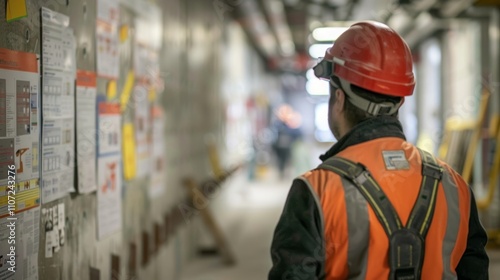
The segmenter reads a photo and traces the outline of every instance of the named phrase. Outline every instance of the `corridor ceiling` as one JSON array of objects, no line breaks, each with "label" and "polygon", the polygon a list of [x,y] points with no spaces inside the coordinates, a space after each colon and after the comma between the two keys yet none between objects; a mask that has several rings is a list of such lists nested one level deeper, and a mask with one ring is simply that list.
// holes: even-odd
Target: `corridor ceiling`
[{"label": "corridor ceiling", "polygon": [[226,7],[233,12],[234,18],[240,22],[255,48],[266,61],[270,70],[291,72],[301,72],[310,67],[311,61],[308,52],[309,46],[314,43],[311,34],[313,28],[343,24],[349,25],[349,22],[363,20],[375,20],[384,22],[404,36],[410,46],[417,43],[419,39],[440,28],[440,24],[444,20],[456,17],[484,5],[500,5],[500,0],[225,0]]}]

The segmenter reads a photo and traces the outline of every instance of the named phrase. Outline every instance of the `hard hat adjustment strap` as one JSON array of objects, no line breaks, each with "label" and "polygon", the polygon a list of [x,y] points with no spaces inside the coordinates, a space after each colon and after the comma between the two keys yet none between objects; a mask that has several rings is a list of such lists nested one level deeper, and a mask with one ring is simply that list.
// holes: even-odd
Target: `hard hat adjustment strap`
[{"label": "hard hat adjustment strap", "polygon": [[330,78],[330,83],[334,86],[343,90],[347,95],[349,100],[352,104],[360,109],[365,111],[374,116],[385,115],[391,115],[397,112],[401,104],[402,103],[395,104],[391,102],[386,102],[378,103],[372,102],[359,96],[353,92],[351,88],[351,84],[347,81],[343,79],[339,78],[341,84],[341,88]]}]

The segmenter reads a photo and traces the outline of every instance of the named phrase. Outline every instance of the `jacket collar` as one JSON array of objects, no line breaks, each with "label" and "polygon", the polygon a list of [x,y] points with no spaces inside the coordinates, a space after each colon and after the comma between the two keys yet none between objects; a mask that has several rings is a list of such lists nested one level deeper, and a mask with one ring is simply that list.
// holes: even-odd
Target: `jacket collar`
[{"label": "jacket collar", "polygon": [[351,146],[365,142],[379,138],[388,137],[397,137],[406,140],[401,123],[395,117],[377,117],[375,118],[371,118],[362,122],[355,126],[324,154],[320,156],[320,160],[324,161],[350,146]]}]

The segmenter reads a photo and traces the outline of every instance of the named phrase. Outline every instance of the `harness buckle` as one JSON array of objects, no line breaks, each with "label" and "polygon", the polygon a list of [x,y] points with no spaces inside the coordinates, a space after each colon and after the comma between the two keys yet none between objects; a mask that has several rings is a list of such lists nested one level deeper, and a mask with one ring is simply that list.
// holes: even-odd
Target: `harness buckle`
[{"label": "harness buckle", "polygon": [[369,173],[364,166],[360,164],[356,164],[356,166],[354,167],[349,168],[349,171],[348,171],[350,175],[352,180],[356,183],[360,185],[362,185],[369,179],[367,178],[371,175]]},{"label": "harness buckle", "polygon": [[434,164],[430,164],[426,162],[423,162],[422,173],[423,176],[427,176],[435,179],[436,180],[441,180],[442,176],[443,170],[440,166]]}]

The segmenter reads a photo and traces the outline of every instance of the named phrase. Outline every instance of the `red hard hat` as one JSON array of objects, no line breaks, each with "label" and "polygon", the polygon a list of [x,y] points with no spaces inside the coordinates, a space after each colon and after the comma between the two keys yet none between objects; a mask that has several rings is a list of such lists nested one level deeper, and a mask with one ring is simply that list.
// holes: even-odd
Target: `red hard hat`
[{"label": "red hard hat", "polygon": [[324,59],[333,62],[332,74],[352,84],[371,91],[392,96],[402,97],[412,95],[414,89],[415,83],[412,66],[412,58],[410,49],[404,40],[392,29],[386,25],[381,23],[370,21],[354,23],[350,28],[343,33],[335,42],[333,46],[326,51]]}]

